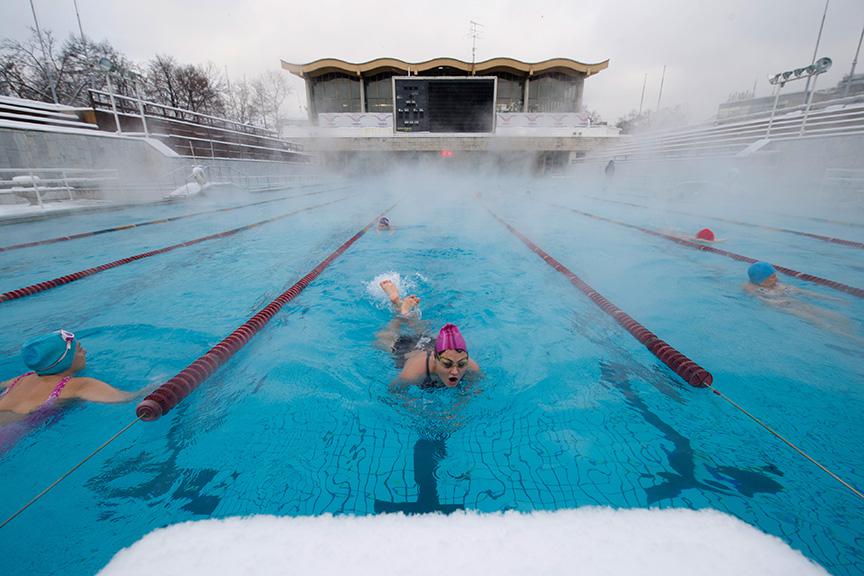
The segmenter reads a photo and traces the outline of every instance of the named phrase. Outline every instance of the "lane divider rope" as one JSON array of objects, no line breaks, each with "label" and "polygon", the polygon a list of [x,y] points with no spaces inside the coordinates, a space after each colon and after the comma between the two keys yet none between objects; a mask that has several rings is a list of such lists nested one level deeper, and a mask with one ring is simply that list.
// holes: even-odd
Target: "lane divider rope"
[{"label": "lane divider rope", "polygon": [[276,202],[339,190],[345,187],[336,188],[311,192],[255,202],[241,205],[197,212],[160,219],[122,225],[64,236],[0,247],[0,252],[10,251],[25,248],[50,244],[67,241],[146,226],[166,223],[201,215],[225,212]]},{"label": "lane divider rope", "polygon": [[[735,260],[753,264],[759,260],[753,258],[704,244],[695,241],[677,237],[640,226],[609,218],[586,212],[574,208],[553,204],[549,204],[555,207],[565,209],[586,217],[637,230],[646,234],[672,241],[681,245],[716,254],[722,255]],[[771,263],[777,271],[789,276],[802,280],[822,285],[860,298],[864,298],[864,289],[859,288]]]},{"label": "lane divider rope", "polygon": [[226,208],[217,208],[213,210],[207,210],[174,216],[130,224],[123,224],[106,228],[62,236],[18,244],[13,244],[9,246],[0,246],[0,252],[8,252],[11,250],[19,250],[22,248],[30,248],[34,246],[43,246],[47,244],[54,244],[71,240],[115,232],[148,226],[155,224],[162,224],[206,214],[215,214],[218,212],[229,212],[243,208],[276,202],[320,194],[327,192],[333,192],[346,188],[342,185],[341,187],[298,194],[254,202],[237,206],[230,206]]},{"label": "lane divider rope", "polygon": [[713,382],[713,376],[706,370],[650,331],[607,299],[523,234],[501,218],[487,207],[491,215],[548,264],[564,276],[575,286],[587,296],[602,310],[609,315],[660,360],[687,383],[695,387],[707,387]]},{"label": "lane divider rope", "polygon": [[[864,249],[864,242],[855,241],[785,228],[747,222],[716,216],[709,216],[681,210],[669,209],[665,211],[689,216],[707,218],[739,225],[789,233],[849,247]],[[603,201],[621,204],[646,209],[651,207],[641,204],[586,195],[585,197]]]},{"label": "lane divider rope", "polygon": [[222,232],[206,236],[146,252],[117,260],[91,268],[0,294],[0,304],[58,287],[107,270],[139,260],[214,239],[223,238],[269,223],[295,215],[299,213],[343,201],[346,197],[292,211],[281,215]]},{"label": "lane divider rope", "polygon": [[547,263],[570,280],[578,288],[645,346],[659,359],[668,366],[686,382],[694,387],[709,388],[713,393],[729,403],[841,484],[859,498],[864,499],[864,495],[849,483],[820,463],[800,448],[714,387],[713,376],[706,370],[658,338],[644,327],[610,302],[579,278],[575,274],[487,207],[492,216],[496,219]]},{"label": "lane divider rope", "polygon": [[[286,304],[295,298],[335,260],[371,228],[379,220],[377,218],[361,229],[297,282],[208,351],[180,372],[161,385],[138,404],[135,412],[142,420],[149,421],[156,420],[169,411],[214,373],[251,340],[273,317]],[[382,216],[391,210],[395,204],[383,211]]]},{"label": "lane divider rope", "polygon": [[[138,422],[144,420],[155,420],[174,406],[195,387],[190,388],[178,399],[173,386],[168,386],[217,349],[221,351],[228,350],[224,347],[220,348],[223,344],[240,342],[240,337],[234,337],[245,327],[259,326],[249,335],[250,339],[280,308],[298,294],[334,260],[378,221],[377,217],[335,251],[298,282],[228,337],[176,376],[165,383],[139,403],[136,409],[136,418],[35,496],[0,524],[0,530],[50,491],[99,452]],[[163,404],[165,396],[157,395],[161,391],[171,393],[171,398],[177,398],[172,405]],[[243,342],[220,361],[220,366],[246,343]],[[391,205],[382,215],[393,209]]]}]

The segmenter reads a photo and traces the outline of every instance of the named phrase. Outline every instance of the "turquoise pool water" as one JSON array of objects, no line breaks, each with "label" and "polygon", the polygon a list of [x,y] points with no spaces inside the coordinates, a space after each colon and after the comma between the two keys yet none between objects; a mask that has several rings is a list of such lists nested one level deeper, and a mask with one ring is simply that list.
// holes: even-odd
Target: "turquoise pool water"
[{"label": "turquoise pool water", "polygon": [[[88,374],[129,390],[161,382],[174,375],[258,311],[394,202],[392,234],[368,232],[293,301],[221,370],[157,423],[138,423],[1,531],[0,554],[7,573],[91,574],[116,552],[155,528],[188,520],[251,514],[302,515],[329,513],[371,514],[382,511],[543,510],[583,506],[716,508],[778,536],[837,575],[864,571],[862,501],[709,391],[689,387],[492,217],[489,207],[629,314],[714,374],[716,387],[759,416],[846,480],[862,487],[864,371],[860,350],[864,304],[854,297],[789,279],[789,283],[837,300],[814,301],[847,319],[851,339],[766,305],[742,291],[746,265],[555,208],[564,205],[652,228],[692,231],[707,224],[705,219],[608,203],[586,197],[602,192],[563,182],[430,180],[368,181],[310,196],[294,191],[221,200],[217,207],[285,196],[291,200],[0,254],[0,293],[141,252],[327,202],[339,200],[260,227],[133,263],[20,300],[0,304],[0,377],[8,378],[24,371],[16,353],[22,339],[63,326],[77,332],[89,350]],[[446,321],[459,324],[486,378],[462,389],[389,393],[386,384],[398,373],[389,354],[374,347],[375,334],[393,315],[370,286],[378,275],[392,272],[422,298],[422,317],[431,333]],[[3,493],[0,516],[6,517],[134,418],[134,405],[72,405],[57,419],[30,432],[0,458]],[[768,230],[712,223],[725,248],[860,287],[864,286],[861,251]],[[177,203],[0,226],[0,246],[202,210],[200,205]],[[861,240],[863,229],[774,215],[772,224]]]}]

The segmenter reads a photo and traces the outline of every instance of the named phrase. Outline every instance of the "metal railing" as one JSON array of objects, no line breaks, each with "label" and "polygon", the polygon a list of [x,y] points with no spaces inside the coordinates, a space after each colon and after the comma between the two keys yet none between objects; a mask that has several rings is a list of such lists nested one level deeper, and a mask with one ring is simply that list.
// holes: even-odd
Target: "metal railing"
[{"label": "metal railing", "polygon": [[296,143],[278,138],[274,131],[226,119],[156,103],[128,96],[108,93],[96,90],[89,90],[91,102],[95,111],[113,116],[112,123],[105,126],[110,131],[119,131],[130,136],[148,136],[167,139],[166,144],[182,155],[190,155],[195,158],[204,157],[270,159],[274,158],[283,161],[303,161],[303,147]]},{"label": "metal railing", "polygon": [[117,184],[119,180],[117,171],[110,169],[101,170],[66,168],[49,169],[41,168],[17,168],[15,169],[0,169],[0,203],[4,203],[2,196],[16,196],[44,209],[44,202],[83,199],[96,199],[106,186]]},{"label": "metal railing", "polygon": [[722,157],[745,155],[769,142],[864,134],[864,98],[858,97],[824,101],[805,115],[803,105],[778,110],[772,118],[765,114],[752,118],[748,116],[736,122],[710,123],[669,130],[647,132],[630,136],[626,140],[587,156],[586,161],[630,160],[645,157],[656,157],[688,159]]}]

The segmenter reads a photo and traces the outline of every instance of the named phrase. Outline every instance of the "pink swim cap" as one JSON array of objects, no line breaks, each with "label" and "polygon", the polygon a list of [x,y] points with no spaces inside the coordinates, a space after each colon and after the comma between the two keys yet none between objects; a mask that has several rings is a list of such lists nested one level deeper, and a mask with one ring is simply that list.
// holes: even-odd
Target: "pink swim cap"
[{"label": "pink swim cap", "polygon": [[459,330],[453,323],[447,323],[441,328],[435,342],[435,353],[439,354],[446,350],[454,350],[467,351],[467,346],[464,339]]},{"label": "pink swim cap", "polygon": [[713,231],[708,228],[703,228],[696,234],[696,238],[699,239],[709,241],[715,241],[715,236]]}]

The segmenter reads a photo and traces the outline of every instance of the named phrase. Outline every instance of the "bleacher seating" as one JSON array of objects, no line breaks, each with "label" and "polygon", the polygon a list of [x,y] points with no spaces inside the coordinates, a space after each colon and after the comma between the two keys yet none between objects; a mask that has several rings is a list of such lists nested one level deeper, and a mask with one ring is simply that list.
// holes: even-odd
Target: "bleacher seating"
[{"label": "bleacher seating", "polygon": [[805,115],[802,106],[778,110],[773,117],[764,114],[758,117],[744,117],[737,120],[726,119],[722,124],[714,122],[670,130],[648,131],[624,137],[617,143],[594,153],[585,158],[590,161],[633,160],[644,158],[687,159],[746,156],[757,152],[770,142],[854,135],[864,135],[864,102],[861,97],[822,102],[811,110],[804,121]]},{"label": "bleacher seating", "polygon": [[110,94],[92,89],[90,93],[97,121],[102,130],[116,132],[118,121],[124,134],[157,138],[180,155],[198,158],[235,158],[297,162],[309,161],[300,145],[278,138],[275,132],[263,128],[195,112],[119,95],[114,95],[112,104]]},{"label": "bleacher seating", "polygon": [[98,125],[85,119],[88,108],[78,108],[6,96],[0,96],[0,125],[4,122],[45,125],[93,130],[98,130]]}]

